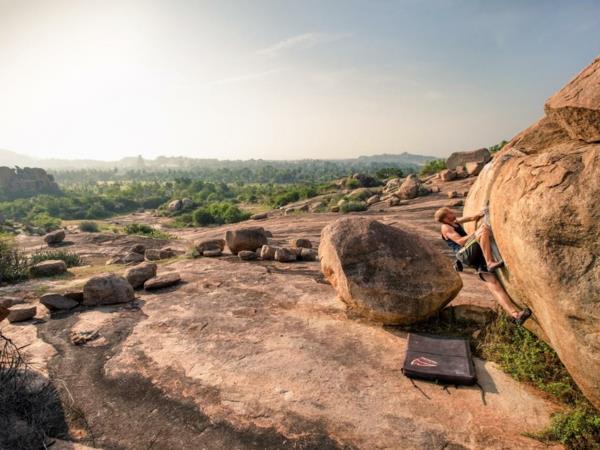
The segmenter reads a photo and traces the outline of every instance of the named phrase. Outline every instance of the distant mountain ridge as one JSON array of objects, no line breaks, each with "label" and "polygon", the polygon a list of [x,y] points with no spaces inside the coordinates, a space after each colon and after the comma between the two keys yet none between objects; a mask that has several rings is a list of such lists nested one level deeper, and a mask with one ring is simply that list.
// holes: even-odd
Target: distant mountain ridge
[{"label": "distant mountain ridge", "polygon": [[[271,163],[311,161],[307,159],[301,160],[274,160],[260,159],[238,160],[222,160],[211,158],[196,158],[181,156],[160,156],[154,159],[145,159],[141,157],[127,157],[114,161],[104,161],[84,159],[79,160],[57,159],[39,159],[0,148],[0,166],[37,167],[53,170],[100,169],[111,169],[117,167],[121,169],[188,169],[192,167],[217,167],[224,166],[230,163],[241,163],[245,162],[251,165],[259,163]],[[381,154],[360,156],[356,158],[338,159],[322,159],[321,161],[328,161],[346,164],[358,163],[363,164],[375,163],[380,164],[388,163],[394,165],[420,166],[436,157],[420,155],[404,152],[399,154]]]}]

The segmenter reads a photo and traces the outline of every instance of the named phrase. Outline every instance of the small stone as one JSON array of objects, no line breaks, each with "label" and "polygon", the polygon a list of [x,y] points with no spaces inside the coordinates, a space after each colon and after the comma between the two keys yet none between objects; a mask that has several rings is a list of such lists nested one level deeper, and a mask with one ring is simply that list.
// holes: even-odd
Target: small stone
[{"label": "small stone", "polygon": [[225,246],[225,239],[210,239],[208,240],[202,240],[195,242],[194,246],[196,250],[199,254],[203,254],[204,251],[211,250],[219,250],[222,252]]},{"label": "small stone", "polygon": [[245,261],[253,260],[257,259],[258,255],[255,252],[247,250],[243,250],[243,251],[238,252],[238,257],[242,260],[247,260]]},{"label": "small stone", "polygon": [[177,273],[171,273],[162,275],[152,278],[148,280],[144,283],[144,290],[155,290],[164,288],[172,286],[178,284],[181,280],[181,276]]},{"label": "small stone", "polygon": [[134,289],[141,288],[147,280],[156,276],[157,268],[157,264],[149,262],[145,262],[134,267],[130,269],[125,273],[125,277]]},{"label": "small stone", "polygon": [[78,306],[78,302],[72,299],[60,294],[54,293],[48,293],[40,296],[40,303],[47,307],[48,309],[53,310],[66,310],[71,309]]},{"label": "small stone", "polygon": [[49,233],[44,236],[44,240],[47,244],[52,245],[61,243],[65,238],[65,231],[62,229],[60,229]]},{"label": "small stone", "polygon": [[296,254],[289,249],[285,248],[278,248],[275,252],[274,258],[276,261],[283,262],[291,262],[296,261],[297,257]]},{"label": "small stone", "polygon": [[263,245],[260,250],[260,258],[263,260],[273,260],[275,256],[275,252],[280,247],[269,245]]},{"label": "small stone", "polygon": [[202,252],[202,256],[207,257],[218,257],[222,255],[222,250],[220,249],[214,249],[212,250],[206,250]]},{"label": "small stone", "polygon": [[123,262],[126,264],[136,264],[141,262],[144,261],[144,255],[136,252],[130,252],[123,257]]},{"label": "small stone", "polygon": [[268,213],[258,213],[251,216],[250,219],[255,220],[260,220],[267,219],[268,217]]},{"label": "small stone", "polygon": [[291,239],[290,242],[290,246],[298,248],[312,248],[312,243],[307,239],[300,238],[296,239]]},{"label": "small stone", "polygon": [[306,261],[314,261],[316,260],[318,256],[318,252],[316,250],[307,248],[302,248],[299,256],[300,256],[301,260]]},{"label": "small stone", "polygon": [[144,255],[146,248],[147,247],[143,244],[139,243],[131,247],[130,252],[139,254]]},{"label": "small stone", "polygon": [[28,320],[31,319],[36,315],[37,309],[35,305],[25,304],[20,305],[16,305],[9,308],[9,313],[7,318],[10,323],[17,322]]}]

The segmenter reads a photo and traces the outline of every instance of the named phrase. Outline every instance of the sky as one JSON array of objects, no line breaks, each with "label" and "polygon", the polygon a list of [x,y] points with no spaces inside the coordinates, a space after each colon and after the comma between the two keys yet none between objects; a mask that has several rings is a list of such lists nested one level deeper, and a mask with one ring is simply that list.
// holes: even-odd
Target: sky
[{"label": "sky", "polygon": [[183,155],[201,158],[250,159],[350,158],[360,155],[409,152],[443,157],[454,151],[475,149],[509,139],[543,115],[543,102],[600,54],[600,1],[454,0],[303,0],[299,1],[243,0],[0,0],[0,148],[42,158],[83,158],[112,160],[127,156]]}]

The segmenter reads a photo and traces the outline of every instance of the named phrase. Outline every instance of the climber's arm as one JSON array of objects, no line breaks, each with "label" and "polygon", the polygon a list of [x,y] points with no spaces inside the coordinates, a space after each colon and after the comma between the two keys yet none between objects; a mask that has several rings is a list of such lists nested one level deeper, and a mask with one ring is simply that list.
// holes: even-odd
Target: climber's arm
[{"label": "climber's arm", "polygon": [[465,216],[457,219],[456,221],[460,224],[462,224],[468,222],[476,221],[484,217],[485,213],[483,211],[473,216]]},{"label": "climber's arm", "polygon": [[451,240],[460,246],[464,246],[466,242],[470,240],[473,236],[463,236],[465,237],[460,236],[452,226],[443,223],[442,228],[442,233],[445,238]]}]

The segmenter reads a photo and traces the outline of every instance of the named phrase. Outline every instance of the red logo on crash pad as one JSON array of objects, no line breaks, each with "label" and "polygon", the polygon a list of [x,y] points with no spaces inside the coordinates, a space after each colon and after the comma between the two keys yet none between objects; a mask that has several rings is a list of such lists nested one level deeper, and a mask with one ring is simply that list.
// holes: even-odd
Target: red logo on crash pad
[{"label": "red logo on crash pad", "polygon": [[411,366],[430,367],[437,367],[439,363],[435,361],[425,357],[421,356],[421,357],[415,359],[410,362]]}]

